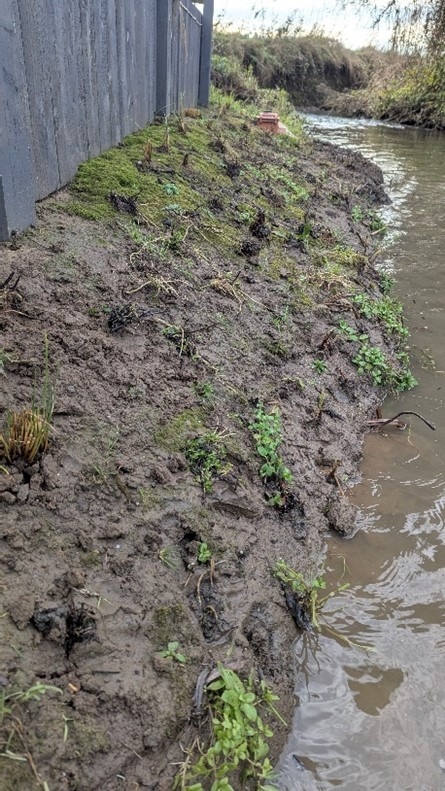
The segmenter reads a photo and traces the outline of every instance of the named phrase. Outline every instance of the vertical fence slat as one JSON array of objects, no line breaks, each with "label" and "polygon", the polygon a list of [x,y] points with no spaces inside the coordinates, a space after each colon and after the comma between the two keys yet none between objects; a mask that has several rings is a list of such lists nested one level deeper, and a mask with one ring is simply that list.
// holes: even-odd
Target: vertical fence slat
[{"label": "vertical fence slat", "polygon": [[81,28],[81,0],[71,0],[69,15],[63,3],[55,3],[51,0],[46,0],[48,19],[54,13],[55,61],[51,69],[54,122],[59,165],[60,185],[66,184],[75,174],[79,163],[88,158],[88,142],[86,116],[85,78],[82,67],[83,47]]},{"label": "vertical fence slat", "polygon": [[148,15],[148,23],[147,34],[149,41],[149,45],[146,52],[146,63],[145,65],[146,73],[149,79],[148,83],[149,87],[148,102],[148,119],[152,119],[156,111],[156,99],[157,81],[156,68],[158,48],[157,35],[157,15],[156,0],[149,0]]},{"label": "vertical fence slat", "polygon": [[108,27],[108,83],[110,107],[111,145],[116,145],[123,137],[121,125],[120,110],[119,85],[119,81],[117,29],[117,19],[116,2],[120,4],[121,0],[105,0],[106,4],[106,16]]},{"label": "vertical fence slat", "polygon": [[25,70],[18,9],[16,0],[0,0],[0,194],[0,239],[7,239],[12,230],[22,230],[35,220],[35,207],[34,175],[32,167],[31,139],[28,128],[28,101],[25,76]]},{"label": "vertical fence slat", "polygon": [[173,41],[173,0],[157,0],[156,13],[156,34],[157,46],[156,69],[156,113],[167,116],[171,113],[172,89],[172,63]]},{"label": "vertical fence slat", "polygon": [[30,118],[29,123],[33,152],[36,198],[44,197],[58,188],[60,184],[50,82],[48,78],[49,64],[52,64],[54,57],[54,42],[51,37],[52,25],[47,25],[45,0],[19,0],[18,5],[22,38],[23,42],[34,41],[34,46],[25,45],[23,49]]},{"label": "vertical fence slat", "polygon": [[200,73],[199,84],[198,105],[207,107],[209,102],[210,92],[211,63],[212,47],[213,18],[214,14],[214,0],[204,0],[204,8],[202,22],[202,31],[200,51]]},{"label": "vertical fence slat", "polygon": [[82,78],[82,89],[85,114],[85,121],[88,157],[95,156],[101,152],[100,139],[100,128],[98,110],[98,78],[96,52],[96,39],[98,34],[99,22],[98,13],[99,9],[97,0],[81,0],[80,9],[81,47],[80,53],[81,57],[80,67]]}]

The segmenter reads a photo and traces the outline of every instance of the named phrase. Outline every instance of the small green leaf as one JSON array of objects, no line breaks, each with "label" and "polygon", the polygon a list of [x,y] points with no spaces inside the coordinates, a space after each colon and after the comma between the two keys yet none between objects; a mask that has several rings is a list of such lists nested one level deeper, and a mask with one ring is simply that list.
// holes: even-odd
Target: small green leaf
[{"label": "small green leaf", "polygon": [[248,703],[242,703],[241,706],[242,711],[243,711],[250,721],[254,721],[257,720],[258,715],[255,707]]}]

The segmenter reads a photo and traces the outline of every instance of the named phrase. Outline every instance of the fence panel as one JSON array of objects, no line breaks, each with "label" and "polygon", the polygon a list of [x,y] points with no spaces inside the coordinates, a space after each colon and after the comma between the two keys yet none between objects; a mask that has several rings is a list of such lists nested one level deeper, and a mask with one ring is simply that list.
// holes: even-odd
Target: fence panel
[{"label": "fence panel", "polygon": [[191,0],[173,0],[173,26],[172,49],[172,85],[171,102],[172,108],[177,110],[188,107],[196,106],[198,99],[199,84],[202,17],[201,13]]},{"label": "fence panel", "polygon": [[36,198],[44,197],[58,188],[60,183],[57,151],[54,124],[53,102],[50,75],[55,59],[54,26],[48,0],[19,0],[18,4],[21,32],[23,42],[34,41],[34,46],[23,46],[28,105],[30,118],[29,124],[33,150],[35,185]]},{"label": "fence panel", "polygon": [[32,221],[34,201],[44,197],[69,182],[75,174],[80,163],[118,143],[126,135],[146,125],[158,111],[167,113],[197,104],[199,91],[202,14],[191,0],[28,0],[0,0],[0,239],[6,238],[12,229],[20,230]]},{"label": "fence panel", "polygon": [[54,13],[54,28],[55,58],[49,69],[51,83],[54,121],[60,180],[59,187],[67,183],[75,175],[78,164],[88,157],[88,142],[86,118],[86,89],[84,77],[82,72],[83,44],[81,26],[81,0],[71,0],[68,14],[67,4],[62,2],[55,3],[51,0],[47,0],[48,8],[47,19]]},{"label": "fence panel", "polygon": [[[34,176],[29,151],[31,144],[29,125],[23,50],[20,35],[19,13],[16,0],[0,0],[0,238],[7,238],[13,228],[24,228],[33,222],[35,216],[34,201]],[[11,225],[11,216],[17,224]]]}]

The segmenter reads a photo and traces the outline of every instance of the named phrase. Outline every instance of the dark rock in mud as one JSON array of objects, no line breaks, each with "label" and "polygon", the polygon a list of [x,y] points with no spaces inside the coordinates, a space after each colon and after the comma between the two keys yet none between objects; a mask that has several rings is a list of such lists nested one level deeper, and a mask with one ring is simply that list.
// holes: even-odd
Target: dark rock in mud
[{"label": "dark rock in mud", "polygon": [[342,498],[328,504],[326,515],[328,520],[329,527],[333,530],[341,535],[350,537],[356,531],[357,508],[344,498]]}]

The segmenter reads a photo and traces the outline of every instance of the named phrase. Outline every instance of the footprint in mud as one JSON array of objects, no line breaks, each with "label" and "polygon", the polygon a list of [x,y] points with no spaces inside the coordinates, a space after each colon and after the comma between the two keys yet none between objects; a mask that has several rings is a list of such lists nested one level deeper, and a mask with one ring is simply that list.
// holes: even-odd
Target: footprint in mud
[{"label": "footprint in mud", "polygon": [[44,609],[36,609],[31,619],[33,626],[47,639],[62,643],[64,647],[66,658],[70,657],[75,644],[94,640],[98,640],[96,633],[97,625],[94,613],[83,604],[78,606],[71,604]]}]

